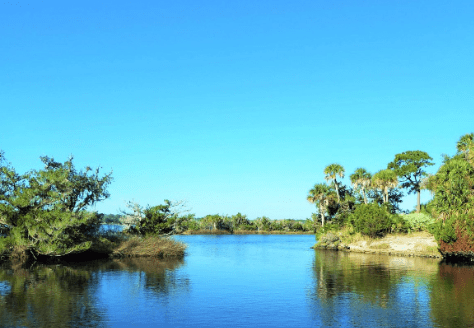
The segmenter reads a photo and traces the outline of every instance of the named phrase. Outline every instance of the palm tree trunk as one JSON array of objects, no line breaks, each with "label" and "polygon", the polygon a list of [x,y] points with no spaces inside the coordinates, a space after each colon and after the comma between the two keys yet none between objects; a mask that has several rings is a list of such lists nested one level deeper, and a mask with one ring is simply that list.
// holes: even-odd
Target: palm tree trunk
[{"label": "palm tree trunk", "polygon": [[337,196],[338,200],[338,203],[340,203],[340,197],[339,193],[338,186],[336,179],[334,179],[334,182]]},{"label": "palm tree trunk", "polygon": [[320,206],[320,211],[322,222],[322,227],[324,227],[325,221],[325,208],[322,206]]},{"label": "palm tree trunk", "polygon": [[368,203],[366,194],[364,189],[362,189],[363,196],[364,200],[364,203],[367,204]]},{"label": "palm tree trunk", "polygon": [[417,202],[416,213],[420,213],[421,208],[420,201],[420,195],[421,193],[419,189],[417,191],[416,189],[417,195]]}]

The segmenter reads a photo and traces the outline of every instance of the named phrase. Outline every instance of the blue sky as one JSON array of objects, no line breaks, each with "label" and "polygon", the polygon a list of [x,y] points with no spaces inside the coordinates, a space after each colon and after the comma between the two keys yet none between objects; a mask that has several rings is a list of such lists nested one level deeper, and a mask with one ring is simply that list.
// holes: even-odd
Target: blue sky
[{"label": "blue sky", "polygon": [[[130,200],[152,205],[161,204],[165,199],[186,201],[188,209],[197,215],[244,213],[252,219],[264,215],[274,219],[310,217],[315,208],[305,200],[309,189],[316,183],[324,181],[323,167],[335,162],[344,166],[347,178],[358,167],[364,167],[373,173],[386,167],[396,154],[408,150],[427,151],[437,164],[428,170],[434,173],[441,163],[441,154],[454,154],[456,141],[463,135],[474,131],[474,3],[470,1],[291,1],[240,1],[40,1],[0,2],[0,148],[18,172],[41,168],[39,156],[48,155],[62,162],[74,154],[76,167],[101,166],[105,172],[113,170],[114,181],[109,188],[112,197],[96,205],[95,210],[116,214]],[[412,210],[415,205],[415,194],[405,197],[403,207]],[[422,193],[422,201],[428,200],[430,196]]]}]

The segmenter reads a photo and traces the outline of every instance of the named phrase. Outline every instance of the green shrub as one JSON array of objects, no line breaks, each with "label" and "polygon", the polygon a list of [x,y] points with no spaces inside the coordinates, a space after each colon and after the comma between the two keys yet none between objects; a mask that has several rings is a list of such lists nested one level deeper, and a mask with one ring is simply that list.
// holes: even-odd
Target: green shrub
[{"label": "green shrub", "polygon": [[351,215],[350,220],[357,232],[359,232],[370,237],[374,238],[383,234],[389,231],[392,225],[392,219],[391,215],[388,210],[385,206],[381,206],[377,204],[371,203],[373,204],[363,204],[359,205]]},{"label": "green shrub", "polygon": [[410,228],[406,220],[405,221],[405,217],[397,214],[392,214],[391,217],[392,223],[391,228],[391,232],[394,233],[405,233],[409,232]]},{"label": "green shrub", "polygon": [[199,230],[200,228],[199,222],[198,222],[195,220],[188,220],[190,221],[186,221],[183,225],[184,229],[182,230]]},{"label": "green shrub", "polygon": [[451,243],[457,240],[455,229],[456,217],[451,217],[444,222],[440,220],[433,224],[429,227],[430,233],[432,233],[437,241],[442,240],[447,243]]},{"label": "green shrub", "polygon": [[430,225],[431,226],[434,222],[435,224],[435,219],[433,218],[429,215],[425,213],[409,213],[411,214],[403,215],[403,219],[405,220],[410,231],[428,231]]},{"label": "green shrub", "polygon": [[337,233],[340,229],[339,225],[330,223],[326,223],[324,227],[320,226],[316,229],[316,240],[320,241],[325,236],[329,233]]}]

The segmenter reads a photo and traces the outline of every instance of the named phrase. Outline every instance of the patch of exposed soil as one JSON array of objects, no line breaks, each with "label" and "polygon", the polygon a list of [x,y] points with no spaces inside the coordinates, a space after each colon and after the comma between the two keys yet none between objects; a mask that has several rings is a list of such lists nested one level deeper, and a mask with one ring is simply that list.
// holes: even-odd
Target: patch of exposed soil
[{"label": "patch of exposed soil", "polygon": [[425,232],[419,232],[419,233],[387,235],[385,238],[375,239],[368,241],[361,241],[347,245],[349,247],[348,251],[354,252],[386,254],[408,256],[417,256],[442,258],[442,256],[438,249],[438,245],[434,238],[434,236]]}]

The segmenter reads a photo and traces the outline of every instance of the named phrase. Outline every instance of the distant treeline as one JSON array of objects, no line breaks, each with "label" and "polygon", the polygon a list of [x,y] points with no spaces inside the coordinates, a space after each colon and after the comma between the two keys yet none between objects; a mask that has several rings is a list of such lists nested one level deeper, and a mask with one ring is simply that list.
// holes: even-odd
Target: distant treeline
[{"label": "distant treeline", "polygon": [[117,214],[104,214],[102,218],[101,219],[101,223],[108,224],[122,224],[122,220],[124,217],[123,215]]},{"label": "distant treeline", "polygon": [[146,208],[142,208],[137,204],[130,204],[129,208],[133,209],[133,213],[125,214],[105,214],[102,218],[102,223],[107,224],[120,224],[128,226],[130,231],[141,230],[145,233],[171,234],[175,233],[196,232],[218,232],[216,231],[237,232],[310,232],[314,232],[314,222],[312,219],[300,220],[289,219],[277,220],[272,220],[265,216],[250,220],[247,216],[240,213],[231,216],[215,214],[198,218],[193,214],[182,215],[175,209],[181,205],[165,200],[165,204]]}]

